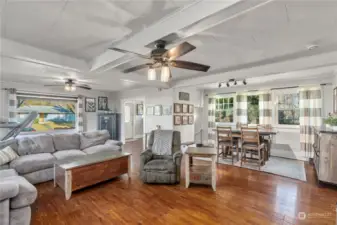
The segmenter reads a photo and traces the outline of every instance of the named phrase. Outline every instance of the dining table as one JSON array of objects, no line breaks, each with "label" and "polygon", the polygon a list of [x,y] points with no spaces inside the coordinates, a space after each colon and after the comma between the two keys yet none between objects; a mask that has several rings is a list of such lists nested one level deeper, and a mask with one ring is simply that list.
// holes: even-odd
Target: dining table
[{"label": "dining table", "polygon": [[[266,136],[275,135],[279,132],[276,129],[272,128],[258,128],[259,134],[261,136]],[[232,128],[232,134],[241,135],[241,128],[233,127]],[[217,128],[215,128],[211,129],[216,132],[217,130]]]},{"label": "dining table", "polygon": [[[274,136],[279,132],[274,128],[258,128],[259,135],[263,138],[268,137]],[[241,138],[241,128],[239,128],[235,126],[226,126],[232,128],[232,134],[233,138]],[[270,154],[271,148],[271,143],[272,139],[270,139],[270,141],[268,145],[268,151]],[[215,135],[217,131],[217,128],[214,128],[211,130],[215,132]],[[217,143],[217,136],[216,134],[215,137],[215,143]],[[269,156],[265,156],[265,160],[267,160],[267,157]],[[251,128],[257,128],[255,127],[248,127]]]}]

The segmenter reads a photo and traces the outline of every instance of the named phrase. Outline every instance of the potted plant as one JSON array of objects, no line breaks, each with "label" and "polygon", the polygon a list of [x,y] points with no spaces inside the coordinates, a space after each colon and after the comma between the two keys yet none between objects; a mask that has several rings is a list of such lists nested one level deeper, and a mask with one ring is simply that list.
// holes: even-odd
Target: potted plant
[{"label": "potted plant", "polygon": [[324,122],[323,120],[324,124],[331,126],[332,130],[336,130],[337,132],[337,115],[329,115],[329,117],[325,119],[324,118]]}]

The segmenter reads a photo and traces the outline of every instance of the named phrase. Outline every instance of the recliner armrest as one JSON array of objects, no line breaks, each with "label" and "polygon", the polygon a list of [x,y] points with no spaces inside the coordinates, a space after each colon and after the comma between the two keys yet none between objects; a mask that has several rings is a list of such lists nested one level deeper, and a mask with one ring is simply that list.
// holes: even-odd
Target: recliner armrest
[{"label": "recliner armrest", "polygon": [[123,144],[121,141],[113,140],[110,139],[106,141],[105,144],[106,145],[113,145],[122,146]]},{"label": "recliner armrest", "polygon": [[182,157],[183,156],[181,151],[177,151],[179,152],[175,152],[173,155],[173,161],[178,165],[180,165]]},{"label": "recliner armrest", "polygon": [[141,168],[148,162],[152,159],[153,155],[152,151],[148,149],[148,150],[145,151],[140,154],[140,161],[141,165],[140,166]]},{"label": "recliner armrest", "polygon": [[0,202],[7,199],[12,198],[18,195],[19,193],[19,185],[12,182],[8,182],[5,181],[1,182],[0,183]]}]

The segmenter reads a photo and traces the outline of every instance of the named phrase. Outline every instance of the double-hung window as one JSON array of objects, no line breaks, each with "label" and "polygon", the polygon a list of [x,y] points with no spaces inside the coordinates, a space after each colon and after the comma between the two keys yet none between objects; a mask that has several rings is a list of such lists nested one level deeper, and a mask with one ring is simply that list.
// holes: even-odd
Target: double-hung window
[{"label": "double-hung window", "polygon": [[259,124],[259,95],[251,95],[247,96],[247,114],[248,124]]},{"label": "double-hung window", "polygon": [[37,117],[30,126],[24,129],[25,132],[45,132],[57,130],[61,130],[76,129],[76,112],[77,98],[73,97],[69,97],[46,95],[41,95],[22,93],[17,93],[17,119],[20,123],[30,112],[35,111],[39,113]]},{"label": "double-hung window", "polygon": [[300,110],[299,107],[299,94],[297,93],[281,93],[277,95],[278,102],[277,100],[277,123],[281,125],[299,125]]},{"label": "double-hung window", "polygon": [[234,122],[234,97],[217,97],[215,101],[215,122],[219,122],[230,123]]}]

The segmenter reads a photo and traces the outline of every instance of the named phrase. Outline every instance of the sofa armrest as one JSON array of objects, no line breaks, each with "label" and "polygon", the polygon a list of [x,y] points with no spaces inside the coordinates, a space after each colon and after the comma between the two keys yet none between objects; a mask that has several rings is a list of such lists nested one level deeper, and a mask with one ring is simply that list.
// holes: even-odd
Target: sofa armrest
[{"label": "sofa armrest", "polygon": [[178,151],[179,152],[175,152],[173,155],[173,161],[177,164],[175,165],[180,165],[181,163],[182,157],[182,155],[183,157],[182,152]]},{"label": "sofa armrest", "polygon": [[152,151],[151,150],[147,150],[143,152],[140,155],[140,168],[142,169],[146,163],[150,161],[152,159],[153,155]]},{"label": "sofa armrest", "polygon": [[106,145],[113,145],[122,146],[123,144],[121,141],[113,140],[110,139],[106,141],[105,144]]},{"label": "sofa armrest", "polygon": [[18,195],[19,193],[19,185],[12,182],[8,182],[5,181],[1,182],[0,183],[0,202],[4,200],[12,198]]}]

